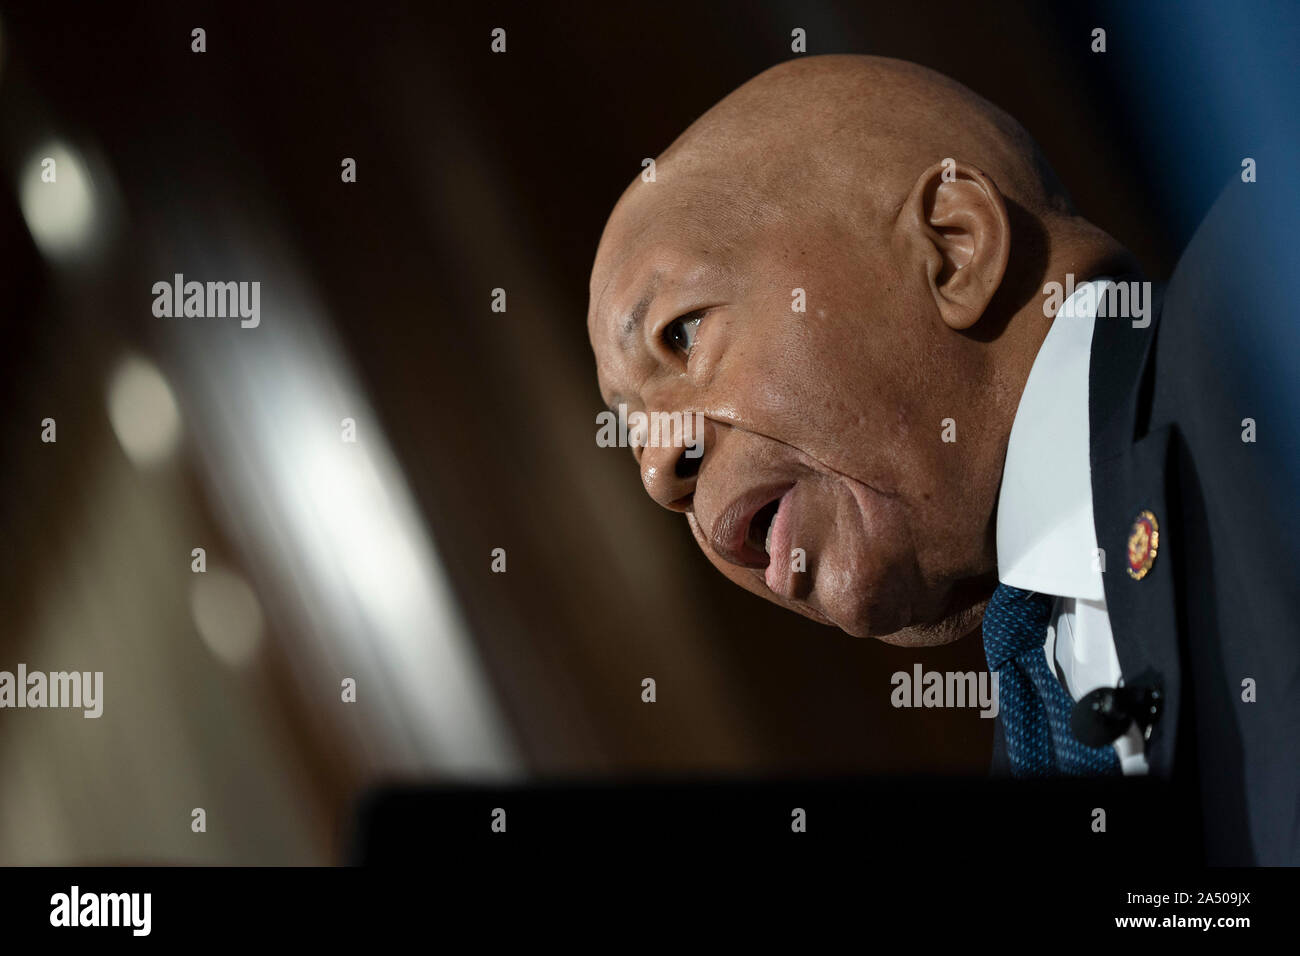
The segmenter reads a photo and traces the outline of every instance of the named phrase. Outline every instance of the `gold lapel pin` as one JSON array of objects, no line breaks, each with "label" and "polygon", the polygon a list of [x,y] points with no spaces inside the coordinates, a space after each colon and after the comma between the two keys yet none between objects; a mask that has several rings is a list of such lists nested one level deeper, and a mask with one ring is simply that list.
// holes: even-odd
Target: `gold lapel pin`
[{"label": "gold lapel pin", "polygon": [[1135,519],[1127,542],[1128,572],[1135,581],[1144,578],[1151,568],[1157,556],[1159,544],[1159,526],[1155,516],[1150,510],[1144,510]]}]

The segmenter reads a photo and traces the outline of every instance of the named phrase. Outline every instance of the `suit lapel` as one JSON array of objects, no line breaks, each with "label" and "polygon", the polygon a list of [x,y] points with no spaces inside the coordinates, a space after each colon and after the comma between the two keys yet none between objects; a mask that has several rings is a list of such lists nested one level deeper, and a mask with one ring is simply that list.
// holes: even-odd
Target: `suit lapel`
[{"label": "suit lapel", "polygon": [[[1152,307],[1153,317],[1148,328],[1134,328],[1130,318],[1108,316],[1104,299],[1094,326],[1089,381],[1090,451],[1094,514],[1098,545],[1105,555],[1104,589],[1115,646],[1124,681],[1150,677],[1159,681],[1164,697],[1162,712],[1146,744],[1147,759],[1152,773],[1163,777],[1173,770],[1180,700],[1177,607],[1175,596],[1174,554],[1179,546],[1168,480],[1171,473],[1172,428],[1147,429],[1155,338],[1163,299],[1161,288]],[[1159,535],[1154,558],[1139,580],[1130,571],[1130,538],[1143,511],[1154,516]],[[1142,571],[1143,537],[1137,539],[1138,572]]]}]

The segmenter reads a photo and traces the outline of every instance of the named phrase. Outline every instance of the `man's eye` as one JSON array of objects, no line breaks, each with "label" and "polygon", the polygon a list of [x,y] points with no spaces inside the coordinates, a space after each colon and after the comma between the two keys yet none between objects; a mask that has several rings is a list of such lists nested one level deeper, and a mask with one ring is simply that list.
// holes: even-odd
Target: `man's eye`
[{"label": "man's eye", "polygon": [[689,355],[694,345],[699,325],[703,316],[702,313],[697,312],[685,315],[674,320],[665,328],[664,337],[669,346],[679,351],[685,355]]}]

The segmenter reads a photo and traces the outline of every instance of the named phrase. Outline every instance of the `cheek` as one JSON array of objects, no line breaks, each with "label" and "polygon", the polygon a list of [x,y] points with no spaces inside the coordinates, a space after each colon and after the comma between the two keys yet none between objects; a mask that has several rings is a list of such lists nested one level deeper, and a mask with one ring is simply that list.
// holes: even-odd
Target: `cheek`
[{"label": "cheek", "polygon": [[[900,341],[887,320],[849,311],[849,305],[825,303],[820,309],[811,299],[808,313],[770,311],[752,326],[754,333],[732,347],[716,381],[720,393],[732,396],[739,425],[795,447],[835,470],[890,491],[898,488],[917,443],[929,434],[922,403],[925,379],[911,357],[916,341]],[[938,423],[932,430],[937,440]]]}]

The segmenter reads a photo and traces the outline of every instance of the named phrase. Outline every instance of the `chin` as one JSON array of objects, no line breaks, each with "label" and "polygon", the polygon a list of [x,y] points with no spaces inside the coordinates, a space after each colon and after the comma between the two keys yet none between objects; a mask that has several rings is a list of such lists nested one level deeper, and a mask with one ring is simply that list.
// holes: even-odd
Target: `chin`
[{"label": "chin", "polygon": [[981,627],[987,597],[933,623],[911,625],[885,635],[854,635],[859,636],[872,636],[884,643],[904,647],[931,647],[949,644],[978,631]]},{"label": "chin", "polygon": [[887,606],[878,604],[866,605],[859,599],[846,602],[849,606],[842,609],[818,609],[820,618],[853,637],[874,639],[890,645],[904,647],[931,647],[952,643],[980,629],[988,595],[982,592],[976,596],[968,594],[954,595],[942,612],[932,621],[909,621],[912,616],[903,602]]},{"label": "chin", "polygon": [[893,643],[910,644],[914,642],[892,640],[894,635],[907,635],[913,623],[914,610],[926,595],[904,574],[882,574],[874,567],[871,574],[862,574],[860,564],[858,569],[837,569],[819,568],[819,578],[811,596],[816,604],[815,610],[825,620],[852,637],[878,639]]}]

